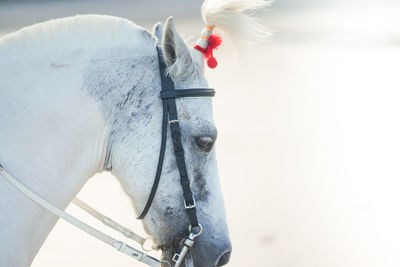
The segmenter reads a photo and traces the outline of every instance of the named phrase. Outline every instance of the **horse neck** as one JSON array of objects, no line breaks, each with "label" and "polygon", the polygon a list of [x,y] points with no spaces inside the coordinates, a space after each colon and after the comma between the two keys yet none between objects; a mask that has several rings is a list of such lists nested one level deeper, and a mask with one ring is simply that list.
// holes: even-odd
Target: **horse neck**
[{"label": "horse neck", "polygon": [[[59,208],[64,209],[81,188],[87,179],[103,168],[108,132],[108,127],[100,111],[99,104],[82,89],[83,66],[88,62],[75,62],[74,66],[65,63],[60,57],[56,62],[19,70],[18,79],[13,79],[14,72],[9,70],[9,79],[0,79],[0,124],[2,128],[0,132],[0,162],[9,173],[29,188]],[[58,219],[34,203],[5,180],[0,177],[0,239],[0,266],[27,266],[31,262],[50,231]],[[16,258],[15,251],[23,252]]]},{"label": "horse neck", "polygon": [[84,86],[88,92],[100,105],[102,114],[109,126],[110,132],[107,149],[111,156],[107,165],[112,168],[117,178],[121,178],[120,171],[126,171],[128,165],[132,165],[134,161],[140,157],[144,146],[158,141],[159,135],[157,128],[161,133],[162,106],[160,96],[160,75],[156,49],[154,41],[141,49],[134,48],[122,49],[113,49],[102,52],[96,60],[92,60],[85,70],[86,76],[84,80]]}]

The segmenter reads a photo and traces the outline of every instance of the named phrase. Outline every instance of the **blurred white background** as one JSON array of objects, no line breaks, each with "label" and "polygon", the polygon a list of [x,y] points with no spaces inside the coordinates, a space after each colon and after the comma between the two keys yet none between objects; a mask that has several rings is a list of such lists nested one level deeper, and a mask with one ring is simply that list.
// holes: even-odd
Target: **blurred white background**
[{"label": "blurred white background", "polygon": [[[237,61],[233,61],[233,51],[227,41],[216,54],[220,64],[217,70],[207,70],[208,81],[217,89],[217,96],[214,100],[216,122],[219,129],[218,152],[220,175],[234,250],[229,266],[308,267],[400,267],[400,214],[398,206],[400,202],[400,127],[399,123],[400,107],[400,2],[396,0],[376,1],[278,0],[270,10],[260,14],[263,23],[275,33],[269,42],[241,52]],[[0,1],[0,35],[30,24],[53,18],[86,13],[98,13],[122,16],[150,29],[154,23],[172,15],[176,16],[178,29],[186,37],[193,36],[191,44],[195,41],[203,26],[200,15],[201,1],[172,0],[130,1]],[[34,262],[33,267],[141,266],[140,264],[118,253],[60,220]],[[124,196],[117,181],[105,172],[93,178],[78,196],[108,215],[135,229],[141,229],[140,222],[136,221],[128,199]],[[101,229],[106,229],[71,205],[67,210]]]}]

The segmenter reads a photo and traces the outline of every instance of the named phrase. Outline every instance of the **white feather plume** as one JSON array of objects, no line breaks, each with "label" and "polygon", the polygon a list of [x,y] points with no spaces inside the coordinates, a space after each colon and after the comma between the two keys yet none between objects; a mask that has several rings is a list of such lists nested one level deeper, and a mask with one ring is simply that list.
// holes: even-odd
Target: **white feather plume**
[{"label": "white feather plume", "polygon": [[206,24],[220,29],[228,34],[236,44],[237,43],[247,42],[254,43],[263,41],[271,34],[265,30],[263,26],[259,24],[255,18],[250,15],[256,11],[270,5],[273,1],[259,0],[205,0],[202,6],[202,15],[203,19]]}]

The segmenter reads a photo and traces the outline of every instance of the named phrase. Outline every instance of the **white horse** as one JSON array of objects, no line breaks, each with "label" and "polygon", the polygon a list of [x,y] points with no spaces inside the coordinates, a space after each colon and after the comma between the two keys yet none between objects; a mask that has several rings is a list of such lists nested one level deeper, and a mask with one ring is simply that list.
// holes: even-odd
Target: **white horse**
[{"label": "white horse", "polygon": [[[197,50],[188,48],[177,32],[172,19],[168,19],[163,30],[157,25],[153,34],[127,20],[108,16],[87,15],[50,21],[25,28],[0,39],[0,164],[20,182],[57,207],[65,209],[87,180],[95,174],[108,169],[117,177],[137,213],[143,209],[153,182],[159,151],[162,114],[162,106],[160,96],[160,77],[156,48],[158,40],[162,39],[162,47],[169,72],[177,88],[208,87],[203,72],[203,55]],[[204,229],[192,252],[194,266],[222,266],[228,262],[231,250],[222,198],[218,178],[214,144],[217,134],[213,119],[210,98],[189,98],[177,100],[187,167],[197,206],[199,219]],[[58,218],[29,199],[0,175],[0,267],[25,267],[30,265]],[[169,258],[175,249],[173,245],[176,238],[185,232],[189,223],[185,213],[172,144],[168,137],[164,164],[160,185],[150,210],[143,222],[146,230],[157,245],[163,249],[164,257]],[[237,31],[245,36],[258,37],[260,33],[253,20],[240,12],[264,6],[264,1],[206,1],[203,7],[203,15],[207,24]]]}]

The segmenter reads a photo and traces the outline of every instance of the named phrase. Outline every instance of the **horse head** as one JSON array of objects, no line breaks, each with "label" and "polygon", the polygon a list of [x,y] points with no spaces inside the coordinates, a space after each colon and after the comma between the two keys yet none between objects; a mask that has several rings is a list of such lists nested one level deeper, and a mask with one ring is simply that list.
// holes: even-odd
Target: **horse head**
[{"label": "horse head", "polygon": [[[223,200],[219,183],[215,150],[215,144],[217,137],[217,130],[213,119],[211,99],[206,97],[194,97],[176,100],[186,167],[196,205],[198,219],[203,229],[203,233],[197,238],[191,254],[195,266],[221,266],[227,263],[229,259],[231,248],[225,216]],[[120,180],[126,192],[132,199],[133,204],[139,215],[144,208],[148,200],[154,178],[160,147],[162,104],[159,94],[145,94],[152,100],[147,104],[139,106],[137,113],[142,113],[133,124],[138,125],[133,127],[127,127],[112,139],[111,161],[112,171]],[[178,248],[180,242],[187,232],[190,224],[185,208],[172,139],[167,138],[159,185],[150,207],[143,220],[147,232],[153,237],[156,244],[163,250],[164,258],[171,258]],[[203,56],[193,49],[188,48],[176,30],[173,19],[169,18],[166,23],[162,38],[162,44],[163,58],[166,62],[168,73],[171,77],[177,90],[187,88],[203,88],[208,87],[203,71]],[[157,84],[155,87],[160,91],[161,85],[157,64],[149,64],[157,75],[153,77]],[[161,27],[156,27],[155,35],[160,35]],[[153,87],[147,90],[153,92]],[[156,58],[151,59],[157,63]],[[154,86],[153,82],[148,86]]]}]

